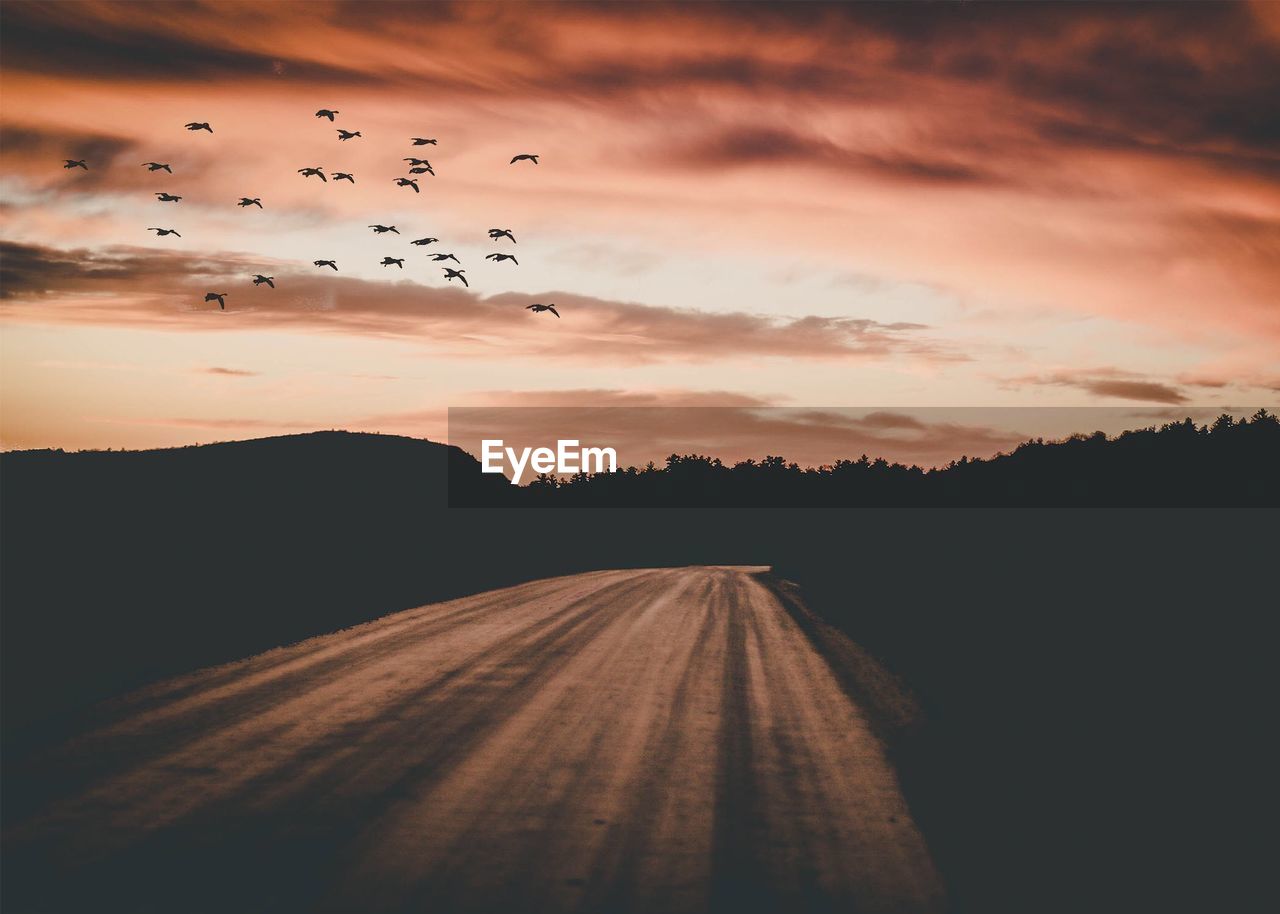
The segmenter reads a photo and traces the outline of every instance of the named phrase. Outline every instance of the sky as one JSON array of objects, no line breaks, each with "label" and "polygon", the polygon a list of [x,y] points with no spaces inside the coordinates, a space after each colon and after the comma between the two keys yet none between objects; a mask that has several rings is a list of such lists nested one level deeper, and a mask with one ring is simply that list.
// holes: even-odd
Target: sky
[{"label": "sky", "polygon": [[[766,428],[753,407],[851,408],[920,418],[929,408],[984,408],[971,422],[946,417],[925,432],[934,454],[1003,448],[1018,435],[1044,433],[1028,416],[1064,407],[1104,407],[1108,429],[1280,401],[1280,3],[1134,4],[814,4],[6,3],[0,9],[0,448],[160,447],[337,427],[447,439],[450,406],[735,406],[752,429]],[[421,194],[395,184],[411,155],[429,159],[437,174],[419,176]],[[433,252],[456,254],[470,285],[446,280]],[[355,184],[298,175],[306,166],[353,173]],[[561,317],[526,310],[531,302],[555,302]],[[761,439],[760,453],[786,453],[786,441]],[[490,227],[512,228],[516,241],[488,239]],[[255,272],[275,277],[276,289],[251,284]],[[263,209],[236,207],[241,196],[261,197]],[[519,263],[486,261],[492,252],[515,254]],[[227,291],[225,312],[203,298]],[[169,162],[173,175],[140,165]]]}]

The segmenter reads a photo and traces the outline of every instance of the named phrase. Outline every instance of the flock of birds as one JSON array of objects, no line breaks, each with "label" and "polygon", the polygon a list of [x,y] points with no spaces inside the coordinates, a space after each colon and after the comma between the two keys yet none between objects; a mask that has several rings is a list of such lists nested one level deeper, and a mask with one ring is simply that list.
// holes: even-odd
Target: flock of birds
[{"label": "flock of birds", "polygon": [[[458,280],[469,289],[469,282],[458,258],[453,253],[430,253],[431,260],[438,263],[453,261],[457,268],[441,267],[446,281]],[[318,177],[323,183],[345,181],[356,183],[354,174],[336,171],[327,176],[323,168],[317,166],[298,169],[297,173],[304,178]],[[403,159],[411,175],[436,174],[428,159],[410,156]],[[494,242],[504,239],[517,243],[511,228],[492,228],[488,230],[488,238]],[[497,264],[509,261],[518,267],[519,261],[513,253],[493,252],[484,258]],[[205,293],[204,302],[217,302],[221,311],[226,309],[226,298],[231,292],[211,292]],[[549,312],[560,318],[555,304],[532,303],[524,307],[534,313]],[[393,180],[397,186],[412,188],[415,194],[420,192],[418,177],[398,177]],[[141,164],[151,172],[163,171],[173,175],[171,164],[149,161]],[[184,125],[188,131],[214,133],[210,123],[193,121]],[[264,285],[275,289],[274,277],[255,273],[252,278],[253,287]],[[241,197],[236,205],[241,208],[256,207],[263,209],[261,197]],[[512,156],[509,165],[529,161],[538,166],[539,155],[524,153]],[[154,196],[162,203],[179,203],[183,196],[167,192],[155,192]],[[168,236],[183,237],[175,228],[148,227],[158,238]],[[368,226],[377,235],[400,232],[395,225],[372,224]],[[336,128],[340,143],[362,137],[361,132]],[[64,159],[64,169],[90,169],[85,159]],[[439,145],[436,138],[412,137],[409,144],[414,147]],[[380,263],[384,267],[395,265],[403,271],[405,258],[385,256]],[[321,108],[314,116],[335,122],[338,110]],[[322,259],[313,261],[315,267],[339,271],[335,260]],[[436,237],[423,237],[411,241],[411,245],[423,247],[439,242]]]}]

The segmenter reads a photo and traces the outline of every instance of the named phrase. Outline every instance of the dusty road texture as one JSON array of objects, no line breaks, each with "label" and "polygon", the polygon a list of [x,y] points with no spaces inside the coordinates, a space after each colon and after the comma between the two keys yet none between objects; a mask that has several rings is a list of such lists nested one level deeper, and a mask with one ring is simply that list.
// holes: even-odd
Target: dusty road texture
[{"label": "dusty road texture", "polygon": [[47,800],[8,829],[5,839],[6,910],[17,911],[785,911],[930,912],[944,908],[941,883],[868,720],[771,590],[745,569],[699,567],[599,572],[541,581],[421,608],[148,688],[110,707],[98,729],[61,748],[41,764],[52,790]]}]

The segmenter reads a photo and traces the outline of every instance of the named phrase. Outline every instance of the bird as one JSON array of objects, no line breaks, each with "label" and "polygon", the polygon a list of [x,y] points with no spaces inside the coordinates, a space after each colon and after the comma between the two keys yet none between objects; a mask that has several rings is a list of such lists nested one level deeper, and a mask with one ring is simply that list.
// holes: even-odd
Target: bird
[{"label": "bird", "polygon": [[315,117],[319,118],[326,117],[333,123],[336,114],[341,113],[337,110],[321,109],[315,113]]},{"label": "bird", "polygon": [[274,277],[270,277],[259,274],[255,274],[252,281],[255,286],[257,286],[265,283],[274,289]]},{"label": "bird", "polygon": [[435,172],[429,164],[424,166],[417,166],[410,169],[410,174],[418,174],[429,173],[433,176],[435,176]]},{"label": "bird", "polygon": [[398,186],[407,187],[412,187],[417,194],[421,192],[415,179],[403,178],[398,178],[394,180]]},{"label": "bird", "polygon": [[190,131],[195,131],[204,130],[211,133],[214,132],[208,122],[189,122],[184,126]]},{"label": "bird", "polygon": [[336,273],[337,269],[336,262],[329,260],[317,260],[313,262],[315,266],[319,267],[330,266]]},{"label": "bird", "polygon": [[390,265],[395,264],[401,269],[403,269],[404,258],[398,259],[387,256],[382,259],[381,263],[384,267]]},{"label": "bird", "polygon": [[225,298],[229,293],[221,293],[207,292],[204,299],[205,302],[218,301],[219,305],[222,310],[225,310]]},{"label": "bird", "polygon": [[146,230],[154,231],[157,233],[157,237],[163,237],[171,234],[179,237],[183,237],[176,230],[163,228],[151,227]]},{"label": "bird", "polygon": [[147,167],[149,171],[154,172],[162,169],[171,174],[172,174],[172,170],[169,164],[153,162],[142,163],[142,167]]},{"label": "bird", "polygon": [[503,254],[499,253],[493,253],[485,257],[485,259],[495,261],[495,263],[509,260],[518,265],[518,261],[514,255]]},{"label": "bird", "polygon": [[401,160],[413,166],[429,166],[430,164],[428,160],[414,157],[406,157]]},{"label": "bird", "polygon": [[421,246],[428,245],[439,241],[439,238],[429,237],[424,238],[413,240],[410,244]]},{"label": "bird", "polygon": [[81,160],[65,159],[64,169],[70,169],[78,167],[88,171],[88,168],[85,160]]},{"label": "bird", "polygon": [[335,181],[342,180],[346,180],[354,184],[355,180],[351,173],[335,172],[331,175]]},{"label": "bird", "polygon": [[158,199],[159,202],[177,202],[181,200],[182,196],[164,192],[158,192],[154,194]]},{"label": "bird", "polygon": [[549,311],[554,314],[557,318],[561,318],[554,303],[549,304],[534,303],[525,307],[530,310],[531,310],[535,313]]},{"label": "bird", "polygon": [[441,262],[452,259],[455,262],[460,264],[460,262],[454,254],[450,253],[447,254],[443,253],[437,253],[432,255],[431,254],[433,260],[437,262]]},{"label": "bird", "polygon": [[236,206],[245,207],[256,205],[261,209],[263,208],[261,203],[260,198],[252,198],[242,197]]},{"label": "bird", "polygon": [[321,178],[321,180],[327,183],[327,179],[323,171],[319,167],[313,168],[308,167],[308,168],[299,169],[298,173],[304,176],[317,176]]},{"label": "bird", "polygon": [[339,128],[337,131],[340,141],[345,141],[357,137],[362,137],[362,133],[359,131],[349,131]]},{"label": "bird", "polygon": [[488,234],[491,239],[495,240],[502,237],[507,237],[514,243],[516,243],[511,229],[494,229],[492,228],[488,230]]},{"label": "bird", "polygon": [[390,232],[400,234],[396,226],[372,225],[367,226],[372,228],[375,234],[380,234]]},{"label": "bird", "polygon": [[437,140],[430,138],[413,137],[411,138],[413,146],[432,145],[437,145]]},{"label": "bird", "polygon": [[456,270],[444,267],[445,277],[447,281],[456,278],[461,280],[465,286],[469,288],[469,284],[465,276],[463,275],[465,271],[461,270]]},{"label": "bird", "polygon": [[527,160],[532,161],[536,166],[538,163],[539,155],[533,154],[519,154],[512,158],[509,164],[513,164],[518,161]]}]

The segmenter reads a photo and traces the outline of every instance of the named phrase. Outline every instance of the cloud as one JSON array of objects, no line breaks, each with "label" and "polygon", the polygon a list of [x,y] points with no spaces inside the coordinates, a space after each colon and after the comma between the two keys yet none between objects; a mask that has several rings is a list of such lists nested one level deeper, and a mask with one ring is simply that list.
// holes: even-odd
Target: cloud
[{"label": "cloud", "polygon": [[[410,281],[382,282],[325,274],[295,265],[275,264],[276,290],[255,289],[245,281],[263,262],[248,255],[225,253],[202,256],[129,247],[68,251],[0,241],[0,283],[5,291],[1,313],[15,320],[110,324],[191,330],[288,328],[414,340],[452,355],[559,356],[580,360],[641,363],[759,357],[838,359],[884,359],[899,356],[942,362],[967,360],[968,356],[924,335],[924,324],[814,315],[787,317],[731,312],[710,312],[606,300],[556,291],[530,296],[508,293],[486,296],[456,287],[432,287]],[[524,309],[529,300],[556,301],[563,318],[549,320]],[[230,287],[226,312],[202,302],[203,296],[215,284],[220,292]]]},{"label": "cloud", "polygon": [[545,406],[599,407],[703,407],[764,407],[777,402],[778,398],[764,398],[736,392],[711,390],[707,391],[676,389],[634,390],[596,389],[535,390],[507,390],[477,391],[467,397],[467,403],[505,407]]},{"label": "cloud", "polygon": [[797,130],[753,127],[730,127],[706,136],[675,155],[688,164],[703,168],[721,168],[737,165],[770,164],[801,164],[913,183],[974,184],[991,180],[991,175],[975,165],[940,156],[924,157],[899,151],[875,152],[845,147],[829,139],[812,136]]},{"label": "cloud", "polygon": [[1149,402],[1175,404],[1188,402],[1188,397],[1178,389],[1167,384],[1146,380],[1135,374],[1114,368],[1103,368],[1089,371],[1064,370],[1009,379],[1004,386],[1017,387],[1029,385],[1073,387],[1101,397],[1144,401]]},{"label": "cloud", "polygon": [[251,377],[260,375],[260,372],[216,366],[210,366],[199,370],[203,373],[218,376],[241,377]]}]

